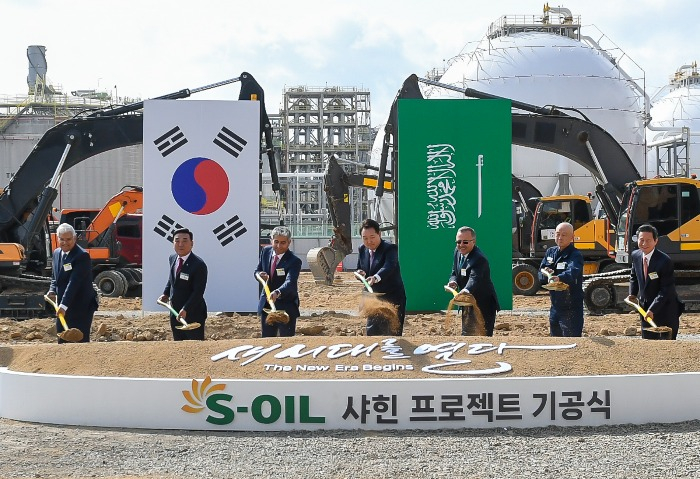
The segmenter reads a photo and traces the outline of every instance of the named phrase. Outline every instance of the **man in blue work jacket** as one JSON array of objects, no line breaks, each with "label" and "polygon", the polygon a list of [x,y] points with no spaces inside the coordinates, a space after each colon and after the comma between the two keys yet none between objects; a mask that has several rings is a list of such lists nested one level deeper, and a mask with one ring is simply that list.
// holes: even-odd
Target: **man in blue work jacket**
[{"label": "man in blue work jacket", "polygon": [[577,337],[582,336],[583,322],[583,292],[582,288],[583,276],[583,257],[573,244],[573,226],[569,223],[559,223],[555,231],[555,242],[557,246],[547,249],[545,256],[541,262],[539,275],[541,284],[564,283],[569,287],[559,290],[550,290],[551,307],[550,312],[550,336]]}]

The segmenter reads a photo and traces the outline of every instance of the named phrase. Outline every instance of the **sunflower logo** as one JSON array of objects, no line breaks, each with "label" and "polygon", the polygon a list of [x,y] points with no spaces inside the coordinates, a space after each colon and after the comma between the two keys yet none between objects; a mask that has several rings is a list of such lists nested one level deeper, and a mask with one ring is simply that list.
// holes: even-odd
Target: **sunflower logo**
[{"label": "sunflower logo", "polygon": [[201,384],[196,379],[192,379],[191,390],[183,390],[182,393],[188,404],[183,405],[181,409],[188,413],[199,413],[205,409],[206,401],[207,397],[217,391],[223,391],[227,385],[223,384],[211,384],[211,377],[207,375]]}]

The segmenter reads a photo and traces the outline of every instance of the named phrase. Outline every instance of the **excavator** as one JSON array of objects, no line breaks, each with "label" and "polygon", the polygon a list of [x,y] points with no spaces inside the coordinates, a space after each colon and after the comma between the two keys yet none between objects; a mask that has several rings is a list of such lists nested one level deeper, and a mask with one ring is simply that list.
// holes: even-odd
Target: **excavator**
[{"label": "excavator", "polygon": [[[593,274],[621,269],[611,253],[613,248],[611,233],[613,232],[607,218],[596,218],[593,213],[592,203],[593,195],[565,195],[543,196],[533,185],[522,179],[513,177],[513,295],[535,295],[540,288],[538,273],[539,266],[547,248],[555,245],[554,234],[556,227],[563,222],[570,222],[574,227],[574,241],[584,258],[584,274]],[[523,188],[529,193],[527,202],[523,194]]]},{"label": "excavator", "polygon": [[[46,305],[43,296],[49,288],[51,267],[51,240],[48,219],[63,173],[86,159],[109,150],[143,143],[143,101],[124,105],[86,111],[49,129],[40,139],[0,196],[0,314],[19,318],[45,315]],[[279,194],[280,187],[272,143],[272,126],[265,109],[264,91],[250,73],[244,72],[237,77],[193,89],[185,89],[155,98],[162,100],[178,100],[206,90],[240,82],[239,100],[260,101],[260,127],[264,140],[264,150],[269,160],[273,191]]]},{"label": "excavator", "polygon": [[[141,231],[143,200],[143,188],[139,186],[126,186],[105,203],[103,209],[74,209],[62,210],[59,223],[68,223],[74,227],[78,236],[78,244],[88,252],[92,260],[94,281],[103,296],[112,297],[123,296],[130,292],[137,294],[142,281],[141,260]],[[138,233],[137,242],[130,242],[127,238],[120,238],[120,230],[127,228],[133,232],[135,224]],[[52,249],[58,247],[56,235],[52,233]],[[138,246],[138,251],[134,250],[133,246]]]},{"label": "excavator", "polygon": [[[521,209],[523,232],[518,233],[522,239],[530,230],[529,255],[526,261],[518,238],[520,254],[514,256],[514,289],[539,289],[536,266],[532,261],[547,245],[551,231],[562,221],[571,221],[575,228],[575,244],[591,257],[598,255],[599,259],[590,263],[584,286],[585,304],[591,314],[622,310],[624,296],[620,290],[629,277],[629,255],[636,247],[636,228],[645,222],[658,227],[660,235],[659,248],[669,253],[675,264],[680,297],[689,303],[698,302],[700,278],[700,182],[694,178],[665,178],[643,179],[623,148],[608,132],[588,120],[583,113],[577,112],[582,118],[568,114],[556,106],[541,107],[510,99],[512,106],[512,144],[552,152],[566,157],[585,167],[597,182],[596,195],[605,213],[605,218],[592,219],[589,196],[573,196],[540,198],[532,210],[514,185],[514,206]],[[423,98],[418,82],[459,92],[466,97],[481,99],[498,99],[502,98],[472,89],[449,85],[411,75],[405,81],[394,100],[385,132],[375,194],[379,199],[383,195],[387,172],[395,171],[398,155],[397,102],[404,98]],[[340,241],[337,233],[328,246],[312,250],[306,255],[316,281],[331,284],[335,267],[346,253],[349,237]],[[337,194],[339,185],[327,182],[342,178],[341,193],[346,196],[350,182],[336,172],[337,162],[328,161],[325,177],[329,207],[334,225],[349,233],[349,219],[337,205],[343,205],[343,197]],[[394,202],[400,193],[399,185],[393,184]],[[521,223],[514,211],[514,226]]]}]

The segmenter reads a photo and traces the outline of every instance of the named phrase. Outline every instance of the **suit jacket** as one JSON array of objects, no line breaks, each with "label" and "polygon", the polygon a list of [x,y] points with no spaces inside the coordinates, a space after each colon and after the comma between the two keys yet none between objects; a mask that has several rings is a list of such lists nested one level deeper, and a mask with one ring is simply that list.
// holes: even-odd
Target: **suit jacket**
[{"label": "suit jacket", "polygon": [[453,257],[453,266],[449,282],[453,281],[457,283],[460,290],[466,289],[475,297],[478,306],[485,318],[489,320],[495,320],[496,313],[500,308],[495,288],[490,277],[490,267],[487,258],[476,245],[469,254],[463,264],[460,267],[460,252],[456,248]]},{"label": "suit jacket", "polygon": [[[268,286],[271,293],[277,291],[281,294],[275,302],[276,308],[286,311],[290,318],[297,318],[300,314],[299,309],[298,280],[302,265],[301,259],[294,254],[291,250],[287,251],[278,262],[275,272],[270,271],[272,264],[272,258],[274,251],[272,246],[265,246],[261,252],[258,264],[255,271],[257,273],[264,272],[269,275]],[[267,299],[263,289],[260,296],[258,308],[258,314],[263,315],[262,309],[268,307]],[[276,274],[283,272],[283,274]]]},{"label": "suit jacket", "polygon": [[92,319],[92,315],[97,308],[97,296],[92,279],[92,265],[89,253],[77,244],[67,255],[66,262],[62,261],[62,250],[58,247],[53,253],[53,263],[52,278],[49,291],[57,293],[57,304],[63,304],[68,308],[66,318],[69,322],[73,320]]},{"label": "suit jacket", "polygon": [[193,253],[192,252],[182,266],[179,277],[175,278],[174,266],[179,257],[176,253],[169,257],[169,271],[168,280],[164,289],[163,294],[169,297],[171,305],[175,311],[185,310],[187,314],[186,319],[188,323],[198,322],[203,325],[207,316],[207,306],[204,297],[207,282],[208,270],[204,261]]},{"label": "suit jacket", "polygon": [[364,245],[360,246],[357,265],[357,269],[362,270],[366,273],[367,278],[374,275],[378,275],[382,280],[372,286],[373,292],[385,293],[381,298],[398,305],[405,304],[406,300],[406,294],[400,271],[397,246],[382,239],[374,254],[374,262],[370,266],[370,252]]},{"label": "suit jacket", "polygon": [[643,252],[639,249],[632,252],[632,264],[630,276],[629,294],[637,297],[642,308],[654,314],[654,321],[657,325],[671,326],[676,332],[679,324],[679,317],[685,306],[678,300],[675,287],[673,263],[669,256],[658,249],[654,250],[648,266],[648,273],[645,278],[643,271]]}]

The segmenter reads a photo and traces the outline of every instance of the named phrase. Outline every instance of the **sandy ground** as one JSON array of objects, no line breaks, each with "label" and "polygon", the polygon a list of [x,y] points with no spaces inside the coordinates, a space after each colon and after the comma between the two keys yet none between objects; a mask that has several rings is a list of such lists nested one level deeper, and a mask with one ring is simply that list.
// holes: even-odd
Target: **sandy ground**
[{"label": "sandy ground", "polygon": [[[161,363],[158,354],[168,357],[179,353],[181,346],[173,342],[166,313],[141,313],[141,299],[127,298],[104,298],[95,316],[91,340],[102,344],[80,349],[81,345],[72,345],[62,351],[70,353],[72,363],[95,363],[95,361],[80,361],[80,353],[89,357],[111,346],[130,361],[119,362],[125,368],[141,355],[155,367]],[[634,367],[628,360],[643,355],[647,364],[669,363],[670,358],[679,371],[697,371],[697,353],[685,354],[675,352],[677,348],[690,347],[690,343],[696,343],[700,330],[700,313],[682,315],[679,337],[681,341],[652,346],[650,341],[641,341],[638,316],[632,313],[585,317],[584,336],[588,338],[589,352],[603,362],[626,364],[636,373],[653,372]],[[297,325],[297,336],[315,336],[304,341],[310,345],[320,341],[327,345],[330,336],[363,336],[364,322],[357,311],[361,295],[360,283],[349,273],[340,273],[338,281],[331,287],[314,284],[311,274],[304,272],[299,280],[302,314]],[[529,338],[544,338],[548,336],[548,317],[549,299],[547,293],[543,291],[534,297],[515,296],[513,310],[499,312],[494,337],[489,342],[533,342]],[[254,315],[230,313],[210,313],[205,330],[206,344],[198,346],[213,354],[230,346],[228,340],[248,340],[260,337],[259,319]],[[21,347],[56,342],[56,328],[51,318],[18,321],[8,318],[0,318],[0,343],[6,351],[16,345]],[[454,312],[407,315],[403,338],[411,342],[455,339],[461,333],[460,322]],[[526,361],[532,364],[532,370],[544,374],[561,374],[560,369],[547,369],[548,355],[529,354]],[[593,362],[572,356],[568,361],[568,374],[591,374]],[[128,344],[168,342],[160,347],[134,347],[128,350]],[[626,372],[618,369],[599,370],[599,374]],[[218,340],[223,344],[208,344]],[[189,351],[195,346],[188,342]],[[22,353],[28,358],[35,354]],[[162,368],[169,367],[166,360]]]}]

